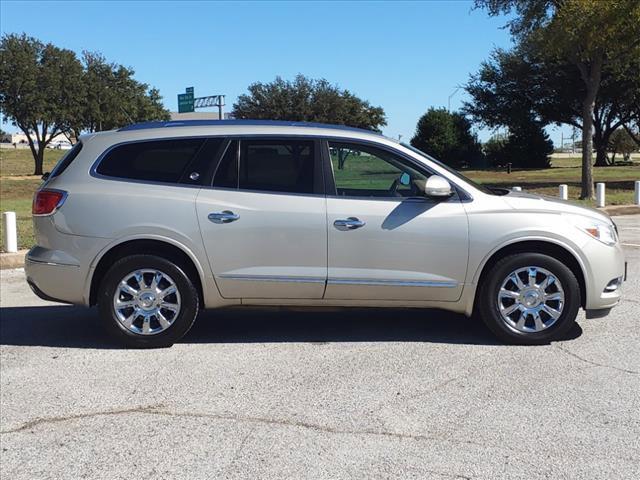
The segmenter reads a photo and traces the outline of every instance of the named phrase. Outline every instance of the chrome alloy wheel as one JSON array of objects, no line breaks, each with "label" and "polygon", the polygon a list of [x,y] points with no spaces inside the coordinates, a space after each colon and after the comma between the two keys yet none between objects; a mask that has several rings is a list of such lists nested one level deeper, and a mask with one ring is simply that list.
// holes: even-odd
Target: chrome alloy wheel
[{"label": "chrome alloy wheel", "polygon": [[173,279],[163,272],[155,269],[140,269],[127,274],[119,283],[113,296],[113,306],[117,319],[122,327],[131,332],[144,335],[152,335],[157,334],[169,328],[180,313],[181,303],[180,295]]},{"label": "chrome alloy wheel", "polygon": [[503,282],[497,296],[497,303],[502,319],[509,328],[525,333],[539,332],[552,326],[558,319],[562,313],[565,303],[564,291],[560,282],[557,277],[547,270],[536,266],[529,266],[515,270],[508,275]]}]

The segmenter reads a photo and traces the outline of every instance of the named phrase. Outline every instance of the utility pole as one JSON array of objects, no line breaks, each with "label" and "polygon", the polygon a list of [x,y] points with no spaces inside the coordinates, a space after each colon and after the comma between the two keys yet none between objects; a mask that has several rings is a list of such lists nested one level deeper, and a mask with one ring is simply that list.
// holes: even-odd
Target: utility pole
[{"label": "utility pole", "polygon": [[448,100],[448,104],[447,111],[450,112],[450,105],[452,97],[463,87],[458,87],[449,95]]}]

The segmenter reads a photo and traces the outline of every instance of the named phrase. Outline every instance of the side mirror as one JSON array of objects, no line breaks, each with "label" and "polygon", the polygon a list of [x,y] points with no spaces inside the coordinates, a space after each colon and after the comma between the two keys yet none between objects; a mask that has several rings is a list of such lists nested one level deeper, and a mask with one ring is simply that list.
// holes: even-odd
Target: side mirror
[{"label": "side mirror", "polygon": [[44,181],[47,181],[50,175],[50,172],[46,172],[42,175],[41,179]]},{"label": "side mirror", "polygon": [[425,183],[424,192],[426,197],[434,197],[441,198],[450,197],[453,193],[452,187],[448,181],[444,178],[437,175],[433,175],[428,177]]}]

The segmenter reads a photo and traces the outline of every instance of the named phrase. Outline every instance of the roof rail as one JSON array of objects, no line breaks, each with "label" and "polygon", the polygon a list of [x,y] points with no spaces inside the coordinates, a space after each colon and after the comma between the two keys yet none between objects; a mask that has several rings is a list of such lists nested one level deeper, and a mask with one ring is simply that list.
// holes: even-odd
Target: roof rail
[{"label": "roof rail", "polygon": [[244,125],[249,126],[278,126],[301,127],[310,127],[332,129],[354,131],[365,132],[371,134],[381,134],[378,132],[349,126],[309,122],[270,120],[240,120],[236,119],[224,120],[205,120],[202,119],[198,120],[155,121],[132,124],[118,129],[118,131],[129,131],[159,128],[180,127],[220,126],[240,126]]}]

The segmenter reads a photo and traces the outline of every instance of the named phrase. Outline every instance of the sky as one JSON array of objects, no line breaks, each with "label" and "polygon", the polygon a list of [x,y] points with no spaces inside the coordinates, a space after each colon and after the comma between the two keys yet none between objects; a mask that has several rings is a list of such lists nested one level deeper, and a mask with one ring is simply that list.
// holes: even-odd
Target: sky
[{"label": "sky", "polygon": [[[24,33],[79,53],[85,50],[101,52],[107,59],[134,68],[136,79],[160,89],[166,108],[177,111],[177,94],[192,85],[196,96],[226,94],[227,111],[252,82],[270,82],[277,76],[292,80],[298,72],[313,78],[324,78],[385,109],[388,124],[382,131],[387,136],[409,140],[413,135],[418,118],[430,107],[447,107],[449,99],[452,110],[460,108],[467,95],[461,87],[496,47],[510,48],[511,42],[509,32],[503,28],[506,18],[489,18],[485,11],[473,9],[473,2],[463,0],[408,2],[270,2],[147,1],[31,2],[1,0],[0,5],[0,30],[4,33]],[[492,133],[486,129],[477,129],[480,138],[485,141]],[[554,142],[560,143],[560,132],[550,131]],[[3,126],[5,130],[13,131],[15,127]]]}]

